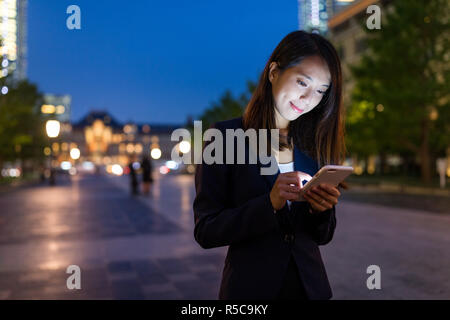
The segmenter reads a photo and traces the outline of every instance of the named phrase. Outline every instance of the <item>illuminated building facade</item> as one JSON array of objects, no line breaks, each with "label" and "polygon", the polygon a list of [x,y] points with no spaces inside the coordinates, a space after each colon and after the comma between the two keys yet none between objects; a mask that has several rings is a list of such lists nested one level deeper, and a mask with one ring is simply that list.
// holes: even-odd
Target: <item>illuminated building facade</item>
[{"label": "illuminated building facade", "polygon": [[347,5],[352,3],[355,0],[298,0],[298,10],[299,30],[303,30],[309,32],[314,32],[319,33],[323,35],[327,34],[328,28],[327,26],[329,17],[333,15],[339,11]]},{"label": "illuminated building facade", "polygon": [[133,157],[140,159],[145,155],[150,156],[152,150],[156,149],[160,150],[160,156],[157,160],[170,160],[173,147],[178,143],[170,140],[172,132],[183,126],[175,125],[148,124],[120,123],[105,111],[92,111],[78,122],[72,125],[72,130],[69,143],[76,145],[81,151],[81,161],[90,161],[99,166],[106,166],[114,164],[118,164],[125,167]]},{"label": "illuminated building facade", "polygon": [[12,77],[16,81],[22,80],[26,78],[27,62],[27,48],[26,44],[27,36],[27,0],[0,0],[0,37],[1,41],[0,48],[0,78],[12,73]]}]

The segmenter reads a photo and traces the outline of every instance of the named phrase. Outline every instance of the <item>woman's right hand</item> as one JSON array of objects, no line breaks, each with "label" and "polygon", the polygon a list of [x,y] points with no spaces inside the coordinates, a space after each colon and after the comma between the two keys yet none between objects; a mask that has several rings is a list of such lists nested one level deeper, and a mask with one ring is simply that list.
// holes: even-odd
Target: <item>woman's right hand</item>
[{"label": "woman's right hand", "polygon": [[287,200],[294,201],[299,198],[299,192],[302,187],[301,181],[306,177],[312,178],[311,176],[303,172],[297,171],[292,172],[280,173],[277,178],[274,184],[270,193],[270,198],[272,205],[275,210],[281,210],[285,205]]}]

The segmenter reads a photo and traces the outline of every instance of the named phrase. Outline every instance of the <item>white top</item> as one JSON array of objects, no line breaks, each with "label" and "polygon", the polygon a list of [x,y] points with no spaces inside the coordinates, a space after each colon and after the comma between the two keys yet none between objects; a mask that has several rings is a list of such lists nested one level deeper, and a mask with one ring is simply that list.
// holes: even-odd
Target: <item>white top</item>
[{"label": "white top", "polygon": [[278,163],[279,168],[281,173],[290,172],[294,171],[294,162],[290,162],[288,163]]},{"label": "white top", "polygon": [[[279,168],[281,173],[290,172],[294,171],[294,161],[287,163],[278,163]],[[291,201],[287,200],[288,206],[290,209],[291,205]]]}]

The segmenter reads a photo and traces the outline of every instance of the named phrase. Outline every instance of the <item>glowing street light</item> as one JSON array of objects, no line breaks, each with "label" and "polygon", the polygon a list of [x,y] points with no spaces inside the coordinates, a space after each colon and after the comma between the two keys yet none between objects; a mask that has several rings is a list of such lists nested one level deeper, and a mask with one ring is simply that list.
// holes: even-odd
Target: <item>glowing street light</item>
[{"label": "glowing street light", "polygon": [[[46,132],[49,138],[57,138],[59,134],[60,130],[60,122],[56,120],[48,120],[46,123]],[[50,176],[49,181],[50,185],[55,185],[55,174],[53,166],[53,161],[54,155],[52,151],[51,150],[50,159]]]},{"label": "glowing street light", "polygon": [[49,138],[54,138],[58,137],[60,130],[60,122],[56,120],[48,120],[46,124],[46,131]]},{"label": "glowing street light", "polygon": [[80,154],[81,154],[79,149],[77,148],[73,148],[72,150],[71,148],[70,155],[73,160],[78,160],[80,158]]},{"label": "glowing street light", "polygon": [[186,141],[181,141],[183,142],[180,142],[179,146],[179,150],[184,154],[189,153],[191,149],[191,145],[190,142]]},{"label": "glowing street light", "polygon": [[160,159],[162,154],[161,150],[159,148],[155,148],[151,150],[151,157],[156,160]]}]

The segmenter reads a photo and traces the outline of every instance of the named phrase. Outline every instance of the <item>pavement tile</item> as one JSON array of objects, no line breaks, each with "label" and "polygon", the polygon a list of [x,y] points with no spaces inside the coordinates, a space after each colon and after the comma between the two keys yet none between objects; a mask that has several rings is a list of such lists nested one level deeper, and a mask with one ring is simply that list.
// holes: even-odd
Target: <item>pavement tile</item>
[{"label": "pavement tile", "polygon": [[178,258],[165,258],[163,259],[157,259],[158,262],[161,267],[164,271],[166,273],[183,273],[190,272],[190,270],[186,262]]},{"label": "pavement tile", "polygon": [[130,261],[114,261],[116,262],[112,262],[108,263],[108,271],[111,273],[128,273],[133,271],[132,265]]},{"label": "pavement tile", "polygon": [[183,292],[197,291],[201,292],[204,291],[208,291],[212,288],[211,284],[203,282],[199,280],[186,280],[182,281],[174,282],[174,286],[178,289]]},{"label": "pavement tile", "polygon": [[160,292],[150,292],[145,294],[145,299],[150,300],[179,300],[183,299],[183,295],[180,293],[176,291],[164,291]]},{"label": "pavement tile", "polygon": [[11,290],[0,290],[0,300],[5,300],[9,298],[11,294]]},{"label": "pavement tile", "polygon": [[222,274],[218,272],[210,271],[205,271],[203,272],[197,272],[195,273],[197,277],[203,281],[212,282],[217,282],[221,280]]},{"label": "pavement tile", "polygon": [[167,282],[163,284],[156,284],[146,285],[142,286],[142,290],[143,292],[146,296],[149,294],[154,294],[162,292],[175,292],[179,290],[172,284],[174,283]]},{"label": "pavement tile", "polygon": [[171,282],[190,281],[200,281],[200,278],[196,275],[192,273],[168,273],[167,276]]},{"label": "pavement tile", "polygon": [[143,274],[139,274],[138,272],[138,282],[144,285],[149,284],[164,284],[169,282],[170,281],[168,277],[163,273],[159,272],[154,272],[156,273]]},{"label": "pavement tile", "polygon": [[15,286],[16,286],[18,278],[18,272],[1,272],[0,275],[0,289],[11,288]]},{"label": "pavement tile", "polygon": [[144,299],[145,297],[139,284],[137,280],[125,279],[127,280],[119,280],[111,282],[112,292],[115,299],[123,300],[127,300]]}]

